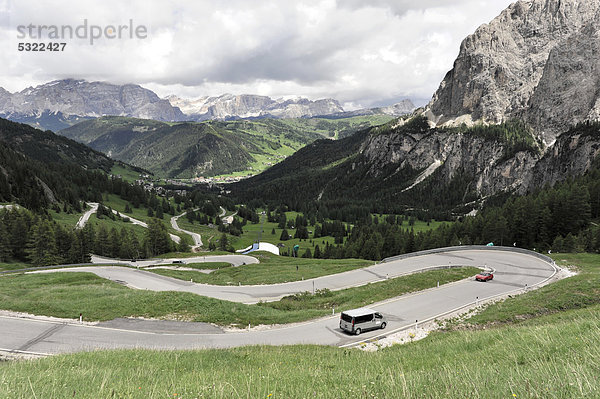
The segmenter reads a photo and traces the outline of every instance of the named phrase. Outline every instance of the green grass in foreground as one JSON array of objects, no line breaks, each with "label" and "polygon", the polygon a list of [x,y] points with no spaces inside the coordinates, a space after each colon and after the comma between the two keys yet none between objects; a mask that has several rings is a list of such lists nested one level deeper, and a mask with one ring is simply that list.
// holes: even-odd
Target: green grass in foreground
[{"label": "green grass in foreground", "polygon": [[[559,294],[569,289],[578,294],[584,293],[586,285],[597,278],[600,267],[600,255],[556,255],[558,265],[577,264],[583,278],[574,277],[489,307],[481,314],[489,320],[494,320],[493,311],[503,321],[518,320],[526,314],[531,315],[528,319],[515,325],[503,324],[496,328],[433,333],[425,340],[401,346],[395,346],[372,353],[328,347],[304,346],[282,347],[249,347],[237,349],[177,352],[135,351],[108,351],[59,356],[33,361],[0,363],[0,396],[19,398],[41,397],[58,398],[75,396],[79,398],[114,397],[141,398],[203,398],[336,398],[349,396],[363,398],[600,398],[600,306],[597,301],[570,301],[570,297]],[[554,314],[534,317],[547,312]]]},{"label": "green grass in foreground", "polygon": [[355,259],[332,260],[283,257],[263,252],[256,252],[251,254],[259,259],[260,264],[251,264],[243,266],[218,270],[208,275],[190,271],[178,271],[174,274],[172,270],[156,269],[151,271],[159,274],[186,280],[193,278],[194,282],[218,285],[244,285],[273,284],[314,278],[343,272],[371,265],[375,262]]},{"label": "green grass in foreground", "polygon": [[225,350],[187,351],[152,351],[138,350],[93,352],[56,356],[39,360],[0,363],[0,396],[10,398],[218,398],[483,398],[556,398],[567,399],[600,397],[600,307],[568,312],[564,320],[551,324],[540,318],[541,325],[506,327],[487,330],[433,333],[425,340],[401,346],[395,346],[373,353],[330,347],[304,346],[280,347],[249,347]]},{"label": "green grass in foreground", "polygon": [[301,295],[276,302],[247,305],[214,299],[182,292],[156,292],[130,289],[88,273],[77,272],[27,275],[17,274],[0,277],[0,302],[2,309],[65,318],[75,318],[82,312],[86,320],[109,320],[120,317],[146,317],[207,322],[223,325],[235,325],[282,324],[306,320],[330,314],[332,306],[343,310],[435,286],[439,280],[441,284],[458,280],[476,274],[474,267],[426,272],[341,291],[322,293],[318,295]]}]

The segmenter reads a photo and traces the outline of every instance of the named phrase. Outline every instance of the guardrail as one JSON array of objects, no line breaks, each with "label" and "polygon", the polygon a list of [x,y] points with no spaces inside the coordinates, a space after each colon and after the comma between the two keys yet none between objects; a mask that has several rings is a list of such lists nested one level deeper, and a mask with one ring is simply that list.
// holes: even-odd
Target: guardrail
[{"label": "guardrail", "polygon": [[514,252],[525,254],[536,257],[552,265],[556,265],[553,259],[545,255],[530,250],[514,247],[491,246],[477,245],[472,245],[470,246],[462,246],[439,248],[421,251],[399,255],[383,259],[380,263],[386,263],[403,259],[432,254],[468,250],[482,250]]},{"label": "guardrail", "polygon": [[[383,259],[380,263],[386,263],[398,260],[439,253],[443,253],[467,250],[491,250],[518,253],[529,255],[537,258],[549,264],[554,270],[554,274],[543,281],[529,287],[519,288],[508,292],[495,295],[485,298],[478,298],[474,301],[463,305],[449,311],[444,312],[424,320],[419,321],[419,324],[424,324],[457,312],[462,311],[506,295],[524,293],[528,292],[531,289],[545,284],[555,276],[559,269],[553,259],[545,255],[533,251],[520,248],[510,247],[491,247],[479,245],[465,246],[439,248],[400,255]],[[411,324],[371,337],[365,341],[360,340],[340,346],[342,348],[356,347],[366,342],[375,342],[390,335],[415,328],[415,324]]]}]

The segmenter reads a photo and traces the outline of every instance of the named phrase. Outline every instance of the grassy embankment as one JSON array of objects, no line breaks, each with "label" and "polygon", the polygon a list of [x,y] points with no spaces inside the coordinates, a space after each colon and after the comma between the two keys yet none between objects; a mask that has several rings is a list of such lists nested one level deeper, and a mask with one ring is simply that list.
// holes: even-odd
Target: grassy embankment
[{"label": "grassy embankment", "polygon": [[[217,270],[210,274],[206,274],[194,271],[155,269],[150,271],[163,275],[189,281],[192,278],[194,282],[218,285],[244,285],[273,284],[314,278],[343,272],[371,265],[375,262],[357,259],[330,260],[283,257],[263,252],[258,252],[251,255],[259,259],[261,263]],[[182,265],[183,268],[189,265]]]},{"label": "grassy embankment", "polygon": [[255,305],[246,305],[199,296],[194,294],[178,292],[156,292],[131,289],[88,273],[75,272],[46,274],[14,274],[0,276],[0,303],[3,309],[64,318],[74,318],[82,312],[87,320],[108,320],[120,317],[137,316],[188,320],[226,325],[237,325],[280,324],[301,321],[330,314],[332,307],[342,310],[364,305],[435,286],[439,280],[442,285],[476,274],[474,267],[428,272],[392,279],[382,282],[335,292],[320,291],[315,295],[304,294],[285,298],[277,302],[262,303]]},{"label": "grassy embankment", "polygon": [[[227,350],[160,352],[142,350],[98,352],[59,356],[41,360],[0,364],[0,395],[17,398],[42,397],[63,397],[192,398],[334,398],[350,396],[363,398],[600,398],[600,294],[600,255],[557,255],[558,264],[578,264],[580,275],[489,307],[470,322],[480,326],[485,322],[487,327],[434,333],[423,341],[387,348],[374,353],[328,347],[306,346],[280,347],[250,347]],[[493,327],[497,320],[504,322]]]}]

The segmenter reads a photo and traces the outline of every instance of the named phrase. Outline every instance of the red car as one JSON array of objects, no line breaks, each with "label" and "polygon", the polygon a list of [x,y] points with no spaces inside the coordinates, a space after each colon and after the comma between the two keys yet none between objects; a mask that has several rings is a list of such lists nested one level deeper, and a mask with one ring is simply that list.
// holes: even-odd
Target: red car
[{"label": "red car", "polygon": [[484,272],[477,275],[476,274],[475,280],[485,282],[493,280],[494,277],[492,273],[488,272]]}]

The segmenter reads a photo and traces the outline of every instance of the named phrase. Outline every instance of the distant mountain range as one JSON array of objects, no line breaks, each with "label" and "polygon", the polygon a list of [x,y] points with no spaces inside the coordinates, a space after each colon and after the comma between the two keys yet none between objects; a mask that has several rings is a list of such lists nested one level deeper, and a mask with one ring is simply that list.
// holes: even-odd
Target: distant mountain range
[{"label": "distant mountain range", "polygon": [[314,101],[303,98],[274,100],[267,96],[226,94],[218,97],[203,97],[196,100],[183,99],[175,96],[162,99],[152,91],[135,84],[118,85],[102,82],[90,82],[83,80],[66,79],[54,81],[35,87],[28,88],[13,94],[0,87],[0,116],[13,121],[25,123],[44,130],[58,131],[83,121],[104,116],[121,116],[169,122],[188,121],[251,119],[273,118],[277,119],[308,118],[318,116],[343,117],[374,114],[401,115],[412,112],[415,108],[409,100],[390,107],[356,111],[345,113],[341,105],[334,99],[323,99]]},{"label": "distant mountain range", "polygon": [[345,111],[335,99],[325,99],[313,101],[303,98],[287,100],[274,100],[267,96],[249,95],[236,95],[226,94],[218,97],[203,97],[196,100],[188,100],[173,96],[167,97],[171,104],[179,108],[195,121],[259,118],[292,118],[309,117],[333,114]]},{"label": "distant mountain range", "polygon": [[174,107],[166,100],[160,99],[154,92],[137,85],[117,85],[101,82],[89,82],[82,80],[65,79],[52,82],[12,94],[0,88],[0,117],[19,122],[26,123],[44,129],[58,130],[72,125],[83,120],[100,117],[104,115],[118,115],[165,121],[185,120],[185,116],[178,108]]},{"label": "distant mountain range", "polygon": [[227,94],[217,97],[203,97],[196,100],[183,99],[173,95],[166,97],[173,106],[179,108],[194,121],[244,119],[260,119],[264,118],[285,119],[319,117],[346,118],[355,116],[374,115],[378,114],[382,115],[401,116],[413,112],[417,107],[409,100],[405,100],[397,104],[385,107],[362,109],[354,111],[344,111],[339,102],[333,99],[325,99],[313,101],[303,98],[275,100],[267,96],[249,95],[236,95]]}]

